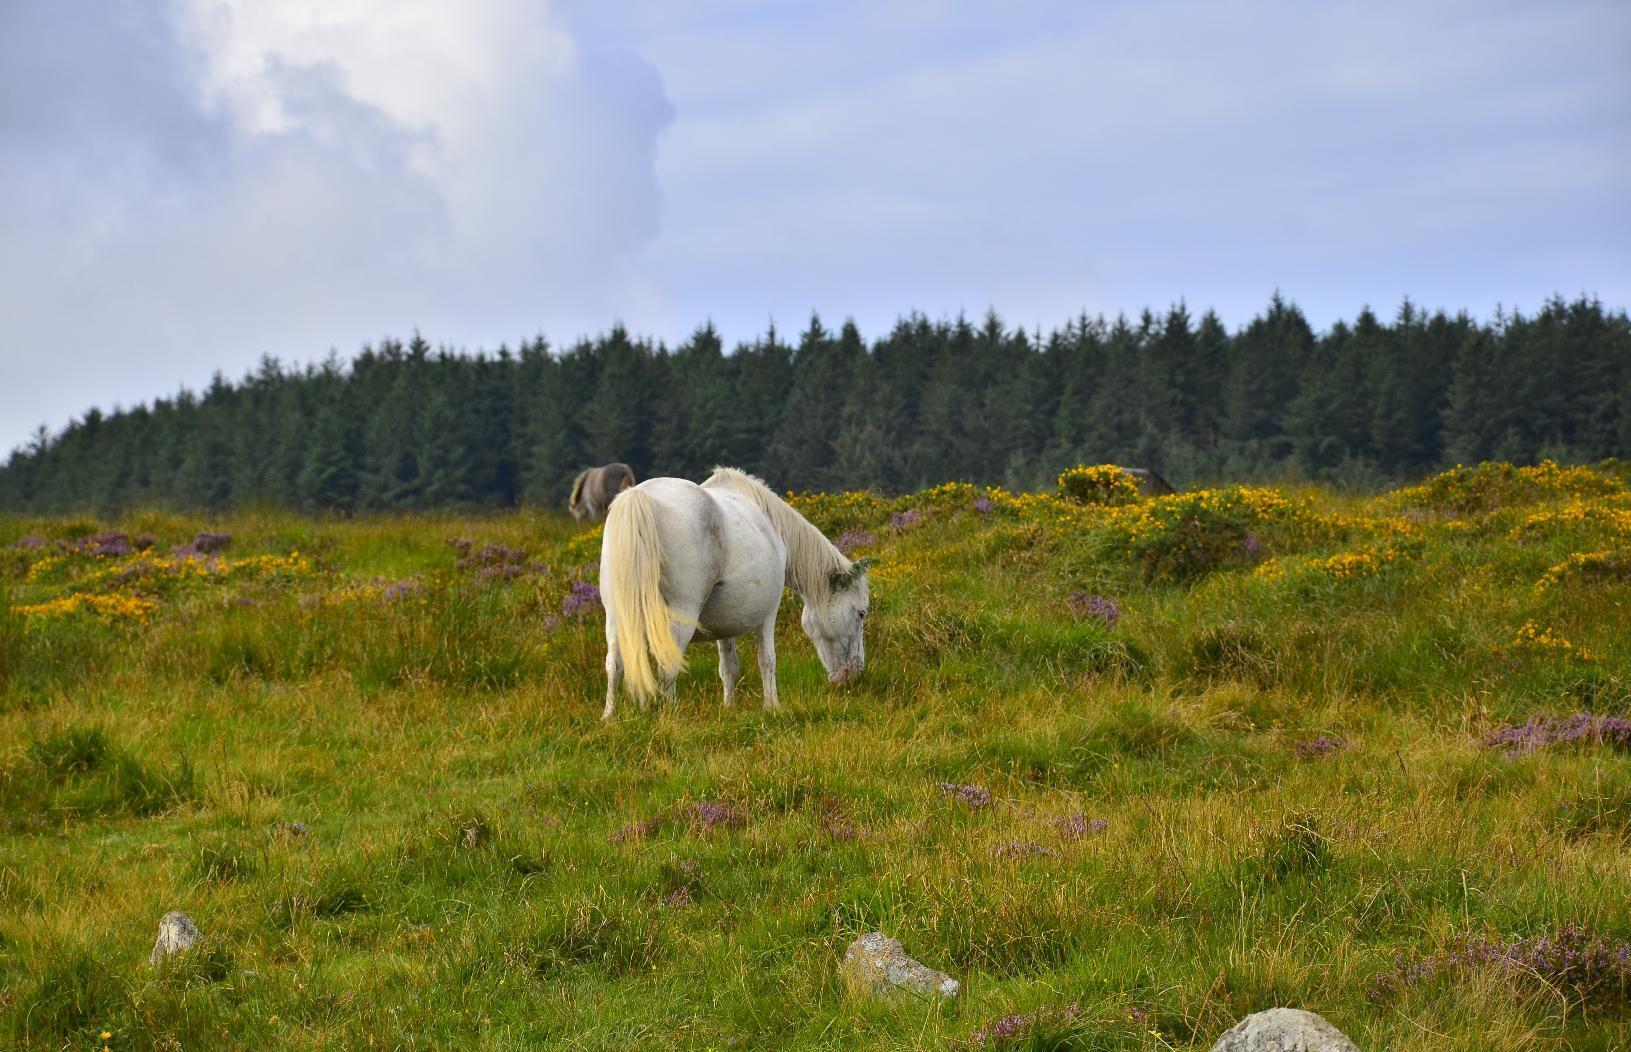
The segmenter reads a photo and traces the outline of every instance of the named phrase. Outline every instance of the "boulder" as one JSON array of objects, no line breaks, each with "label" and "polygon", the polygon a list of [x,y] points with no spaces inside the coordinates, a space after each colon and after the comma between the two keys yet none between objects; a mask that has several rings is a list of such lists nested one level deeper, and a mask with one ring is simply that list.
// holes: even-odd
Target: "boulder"
[{"label": "boulder", "polygon": [[1212,1048],[1212,1052],[1358,1052],[1357,1045],[1318,1014],[1298,1009],[1279,1007],[1248,1016],[1224,1034]]},{"label": "boulder", "polygon": [[201,937],[200,929],[189,916],[179,911],[172,911],[165,914],[159,922],[158,935],[150,957],[150,964],[156,964],[172,955],[187,951],[196,945]]},{"label": "boulder", "polygon": [[943,973],[923,965],[906,954],[900,942],[879,932],[872,932],[861,936],[846,951],[841,971],[847,987],[856,996],[878,999],[889,999],[903,992],[911,996],[954,998],[960,991],[960,983]]}]

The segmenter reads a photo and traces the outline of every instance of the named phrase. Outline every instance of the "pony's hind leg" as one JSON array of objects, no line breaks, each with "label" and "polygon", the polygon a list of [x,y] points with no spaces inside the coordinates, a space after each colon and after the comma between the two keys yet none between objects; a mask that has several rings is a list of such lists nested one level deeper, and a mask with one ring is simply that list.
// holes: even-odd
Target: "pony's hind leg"
[{"label": "pony's hind leg", "polygon": [[723,705],[728,708],[734,704],[741,666],[735,639],[726,638],[718,641],[719,659],[719,671],[723,686]]},{"label": "pony's hind leg", "polygon": [[773,612],[767,621],[761,626],[756,635],[756,657],[762,683],[764,709],[768,711],[779,710],[779,705],[776,681],[776,662],[774,637],[776,614]]},{"label": "pony's hind leg", "polygon": [[607,679],[607,688],[605,704],[603,712],[603,720],[609,720],[614,716],[615,699],[622,669],[620,655],[614,638],[609,638],[605,667]]},{"label": "pony's hind leg", "polygon": [[[670,621],[670,630],[680,653],[684,653],[697,629],[698,611],[686,609],[679,609],[675,611],[679,616]],[[659,671],[659,689],[664,702],[672,702],[676,699],[677,687],[677,673],[670,675]],[[642,711],[647,705],[643,698],[641,703]]]}]

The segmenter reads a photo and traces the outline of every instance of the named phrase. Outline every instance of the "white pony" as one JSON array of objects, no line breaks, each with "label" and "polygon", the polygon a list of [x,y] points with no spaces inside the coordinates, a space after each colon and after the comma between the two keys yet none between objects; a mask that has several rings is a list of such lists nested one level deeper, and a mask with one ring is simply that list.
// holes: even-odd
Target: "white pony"
[{"label": "white pony", "polygon": [[870,603],[865,560],[851,562],[817,529],[757,479],[735,469],[718,468],[702,486],[679,478],[652,478],[616,496],[607,514],[600,565],[600,587],[606,615],[607,693],[603,718],[611,718],[620,675],[642,705],[659,690],[670,698],[684,662],[683,650],[693,639],[717,641],[725,706],[733,704],[740,668],[735,638],[754,632],[766,710],[778,709],[775,673],[774,628],[783,588],[790,585],[805,601],[801,622],[833,684],[844,684],[859,674],[865,662],[863,630]]}]

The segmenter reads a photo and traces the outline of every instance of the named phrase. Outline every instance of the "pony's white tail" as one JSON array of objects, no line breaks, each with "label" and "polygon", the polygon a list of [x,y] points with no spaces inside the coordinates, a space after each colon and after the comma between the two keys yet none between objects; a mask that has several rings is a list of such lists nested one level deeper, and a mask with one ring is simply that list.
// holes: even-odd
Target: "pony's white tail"
[{"label": "pony's white tail", "polygon": [[610,586],[616,640],[628,689],[636,698],[648,698],[658,691],[658,682],[652,666],[653,661],[665,678],[672,679],[684,668],[684,657],[672,634],[671,621],[677,620],[661,594],[661,555],[650,495],[636,488],[622,492],[611,502],[602,540],[611,581],[602,581],[602,587]]}]

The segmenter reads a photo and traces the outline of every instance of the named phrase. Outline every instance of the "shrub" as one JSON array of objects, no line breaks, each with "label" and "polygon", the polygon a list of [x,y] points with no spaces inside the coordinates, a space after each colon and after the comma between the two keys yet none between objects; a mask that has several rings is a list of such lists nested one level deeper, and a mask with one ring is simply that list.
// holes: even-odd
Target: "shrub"
[{"label": "shrub", "polygon": [[1140,499],[1138,484],[1132,476],[1116,465],[1102,465],[1094,466],[1078,465],[1062,472],[1057,479],[1058,494],[1061,498],[1079,504],[1116,506],[1134,503]]},{"label": "shrub", "polygon": [[1603,496],[1622,492],[1624,487],[1617,479],[1587,466],[1562,467],[1549,459],[1531,467],[1517,467],[1507,462],[1487,462],[1472,466],[1458,466],[1434,476],[1420,484],[1397,491],[1395,498],[1400,503],[1439,512],[1463,515],[1486,512],[1499,508],[1570,496],[1579,497]]}]

